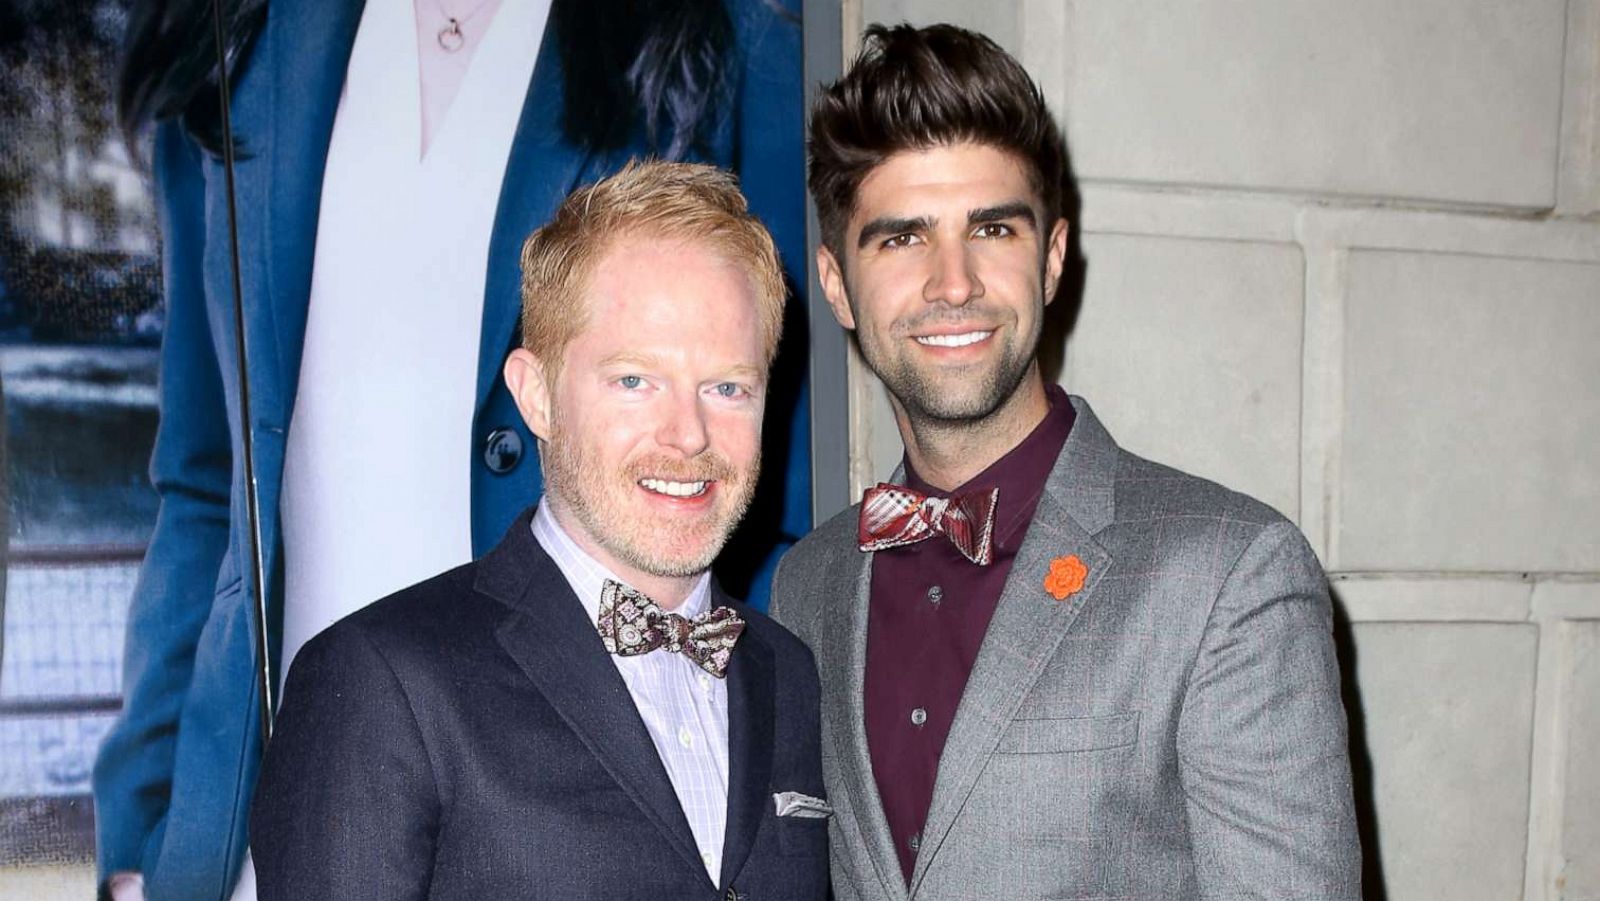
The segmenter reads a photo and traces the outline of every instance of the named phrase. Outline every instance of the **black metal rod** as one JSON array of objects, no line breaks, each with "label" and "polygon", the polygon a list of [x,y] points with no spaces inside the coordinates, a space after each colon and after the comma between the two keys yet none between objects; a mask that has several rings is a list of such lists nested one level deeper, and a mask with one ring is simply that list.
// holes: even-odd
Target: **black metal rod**
[{"label": "black metal rod", "polygon": [[231,127],[229,75],[223,14],[221,0],[212,0],[218,63],[218,86],[230,249],[233,310],[246,497],[252,565],[251,572],[254,601],[253,610],[256,641],[256,664],[264,754],[272,732],[274,680],[271,670],[270,648],[267,633],[267,613],[264,589],[264,566],[253,441],[253,425],[251,411],[238,236],[234,171],[234,141]]},{"label": "black metal rod", "polygon": [[25,697],[0,700],[0,718],[60,718],[88,714],[109,714],[119,712],[123,706],[123,698],[119,695],[86,695],[82,696],[45,696],[33,698]]}]

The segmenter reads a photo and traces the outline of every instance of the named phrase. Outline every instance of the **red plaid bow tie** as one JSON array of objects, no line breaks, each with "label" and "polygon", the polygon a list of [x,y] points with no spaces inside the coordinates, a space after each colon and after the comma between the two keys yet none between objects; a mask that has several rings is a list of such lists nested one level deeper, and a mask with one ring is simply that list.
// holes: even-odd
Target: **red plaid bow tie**
[{"label": "red plaid bow tie", "polygon": [[860,511],[858,535],[861,551],[872,551],[918,543],[937,533],[943,533],[967,559],[980,566],[990,565],[993,555],[993,529],[999,489],[972,492],[947,498],[929,496],[902,486],[881,483],[865,493]]},{"label": "red plaid bow tie", "polygon": [[604,582],[597,624],[606,651],[621,656],[635,656],[661,648],[681,654],[717,678],[724,678],[734,644],[745,628],[745,621],[730,607],[720,606],[692,619],[662,610],[651,598],[609,579]]}]

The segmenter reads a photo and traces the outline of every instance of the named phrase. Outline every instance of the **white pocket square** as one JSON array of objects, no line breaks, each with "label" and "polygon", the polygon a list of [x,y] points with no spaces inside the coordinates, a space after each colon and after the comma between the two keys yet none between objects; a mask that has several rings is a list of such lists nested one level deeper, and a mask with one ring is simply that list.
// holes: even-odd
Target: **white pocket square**
[{"label": "white pocket square", "polygon": [[832,808],[825,800],[797,792],[787,791],[775,793],[773,797],[776,809],[776,815],[780,817],[817,818],[826,818],[832,815]]}]

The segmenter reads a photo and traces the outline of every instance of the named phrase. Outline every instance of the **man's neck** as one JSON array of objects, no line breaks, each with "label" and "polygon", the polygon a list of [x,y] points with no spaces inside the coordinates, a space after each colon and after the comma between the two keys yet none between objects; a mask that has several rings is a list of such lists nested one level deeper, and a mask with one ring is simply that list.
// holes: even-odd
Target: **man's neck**
[{"label": "man's neck", "polygon": [[936,488],[949,492],[970,480],[1020,444],[1039,424],[1049,412],[1049,402],[1036,361],[1014,392],[996,411],[981,419],[961,421],[913,419],[896,399],[891,398],[907,458],[919,477]]},{"label": "man's neck", "polygon": [[562,499],[557,495],[547,492],[546,499],[557,522],[561,528],[579,548],[629,586],[647,596],[665,611],[674,611],[681,607],[693,590],[702,573],[679,577],[656,575],[629,565],[613,554],[592,537]]}]

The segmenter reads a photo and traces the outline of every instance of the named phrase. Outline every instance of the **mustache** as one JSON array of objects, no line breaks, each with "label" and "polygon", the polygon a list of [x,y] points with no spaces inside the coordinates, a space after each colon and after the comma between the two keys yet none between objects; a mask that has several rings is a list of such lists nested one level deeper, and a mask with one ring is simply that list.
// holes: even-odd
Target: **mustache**
[{"label": "mustache", "polygon": [[975,329],[992,329],[1001,320],[986,307],[970,302],[959,309],[936,305],[921,313],[896,320],[894,324],[894,334],[905,336],[921,331],[929,327],[946,326],[969,326]]},{"label": "mustache", "polygon": [[690,460],[676,459],[663,455],[648,455],[630,462],[625,469],[630,482],[645,478],[655,478],[678,482],[716,481],[730,483],[738,481],[740,473],[725,457],[712,451],[707,451]]}]

